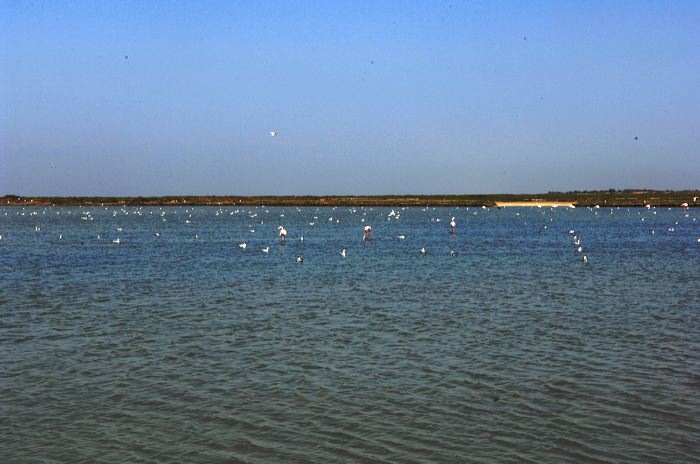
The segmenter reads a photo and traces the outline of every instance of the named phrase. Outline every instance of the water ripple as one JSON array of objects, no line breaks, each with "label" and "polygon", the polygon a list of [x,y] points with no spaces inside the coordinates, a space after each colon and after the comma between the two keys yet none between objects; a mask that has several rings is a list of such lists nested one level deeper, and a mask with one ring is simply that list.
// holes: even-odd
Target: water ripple
[{"label": "water ripple", "polygon": [[[676,210],[618,210],[604,218],[584,209],[538,209],[470,211],[405,209],[399,221],[388,221],[384,210],[258,209],[265,220],[250,237],[250,215],[224,208],[169,208],[91,208],[92,222],[78,219],[84,208],[47,208],[40,220],[16,214],[21,208],[0,208],[0,232],[0,357],[0,454],[9,462],[187,462],[305,463],[698,462],[700,427],[700,312],[698,224]],[[303,234],[306,240],[277,245],[276,225],[282,213],[291,238]],[[584,266],[571,243],[570,228],[578,232],[591,260]],[[460,227],[456,236],[429,218],[457,216]],[[357,239],[363,218],[375,226],[371,244]],[[650,235],[649,229],[679,221],[674,233]],[[333,215],[341,222],[307,226],[312,219]],[[245,238],[251,246],[244,253],[235,245]]]}]

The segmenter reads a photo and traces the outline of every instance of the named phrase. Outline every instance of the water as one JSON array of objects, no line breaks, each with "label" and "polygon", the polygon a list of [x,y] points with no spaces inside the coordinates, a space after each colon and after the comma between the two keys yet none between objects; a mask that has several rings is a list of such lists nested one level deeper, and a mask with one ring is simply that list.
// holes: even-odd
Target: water
[{"label": "water", "polygon": [[[4,462],[307,463],[700,462],[700,229],[696,210],[666,209],[395,209],[400,219],[386,219],[391,208],[358,209],[187,207],[158,208],[0,208],[0,454]],[[278,245],[277,224],[289,230],[286,246]],[[373,239],[365,244],[361,238],[365,224],[374,226]],[[457,235],[449,235],[449,217],[457,216]],[[582,254],[572,242],[572,228],[581,239]],[[246,252],[235,245],[247,240]]]}]

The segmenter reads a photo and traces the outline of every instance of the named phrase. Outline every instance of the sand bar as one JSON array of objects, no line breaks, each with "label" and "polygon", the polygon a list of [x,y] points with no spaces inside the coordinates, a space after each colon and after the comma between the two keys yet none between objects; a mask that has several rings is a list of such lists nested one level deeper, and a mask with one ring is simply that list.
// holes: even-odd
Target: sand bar
[{"label": "sand bar", "polygon": [[566,203],[550,201],[522,201],[502,202],[500,201],[495,203],[497,207],[572,207],[575,206],[571,203]]}]

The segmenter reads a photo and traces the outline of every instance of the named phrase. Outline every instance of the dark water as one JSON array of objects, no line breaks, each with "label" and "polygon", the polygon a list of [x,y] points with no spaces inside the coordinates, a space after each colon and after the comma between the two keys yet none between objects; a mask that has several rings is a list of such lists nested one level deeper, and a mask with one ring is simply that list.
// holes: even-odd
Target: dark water
[{"label": "dark water", "polygon": [[[203,208],[5,208],[0,208],[0,458],[1,462],[288,463],[423,463],[700,462],[700,227],[696,210],[666,209],[397,209],[399,219],[386,219],[391,208],[359,209]],[[288,244],[279,246],[276,226],[281,223],[289,230]],[[373,240],[362,243],[362,227],[373,225]],[[457,216],[457,235],[449,235],[449,218]],[[583,251],[578,253],[570,229],[580,238]],[[247,239],[246,252],[236,245]]]}]

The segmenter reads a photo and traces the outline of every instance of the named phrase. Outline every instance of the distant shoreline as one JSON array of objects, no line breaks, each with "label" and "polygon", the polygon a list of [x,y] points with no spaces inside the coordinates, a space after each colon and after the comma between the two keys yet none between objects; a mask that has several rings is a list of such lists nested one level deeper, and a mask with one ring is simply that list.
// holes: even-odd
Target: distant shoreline
[{"label": "distant shoreline", "polygon": [[196,196],[118,197],[50,197],[7,195],[0,197],[0,205],[11,206],[169,206],[177,205],[204,206],[357,206],[415,206],[419,207],[460,206],[481,207],[555,207],[560,206],[593,207],[597,205],[601,207],[642,207],[648,205],[654,206],[677,207],[687,203],[690,208],[700,206],[700,190],[673,191],[669,190],[608,190],[596,191],[553,192],[534,194],[420,195],[384,195],[352,196],[348,195],[310,196],[224,196],[220,195]]}]

